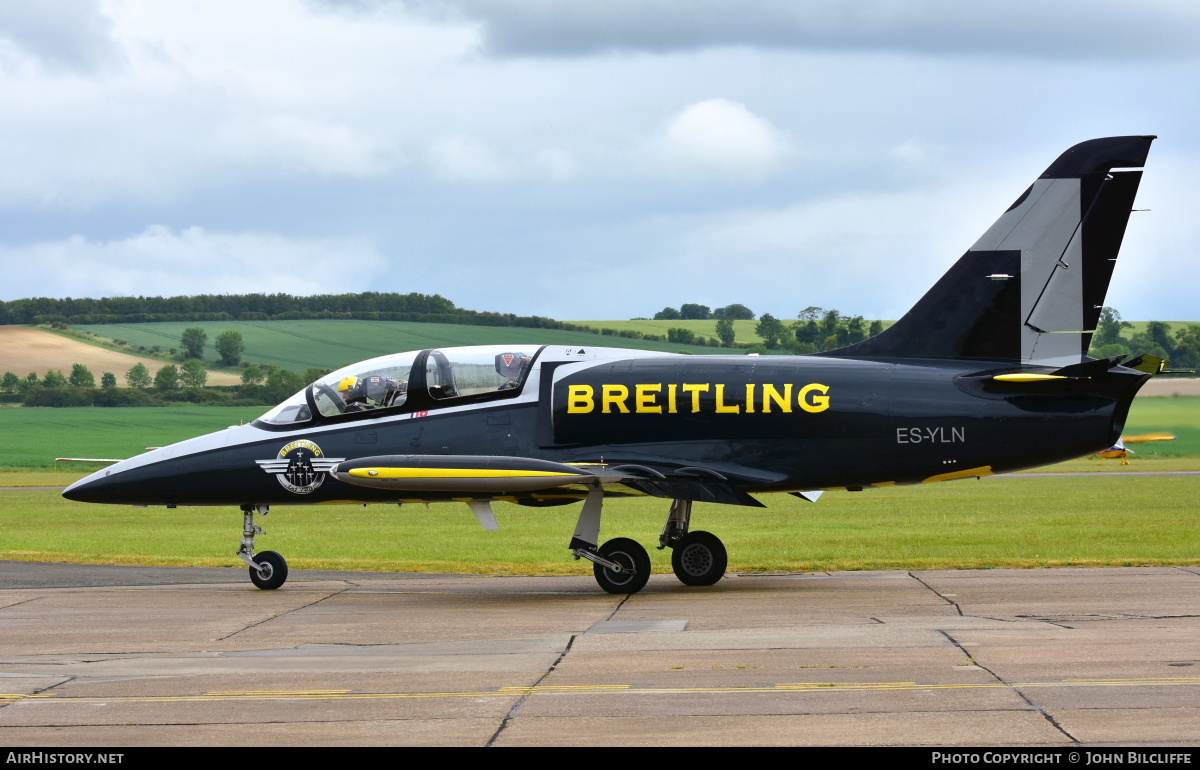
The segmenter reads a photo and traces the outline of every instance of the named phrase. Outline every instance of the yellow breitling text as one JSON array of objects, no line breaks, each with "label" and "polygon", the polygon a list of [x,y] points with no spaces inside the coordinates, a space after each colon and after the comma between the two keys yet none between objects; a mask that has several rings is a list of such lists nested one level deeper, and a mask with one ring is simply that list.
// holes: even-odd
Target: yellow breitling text
[{"label": "yellow breitling text", "polygon": [[721,383],[639,383],[635,384],[569,385],[567,391],[567,414],[589,414],[598,411],[604,414],[664,414],[712,412],[721,414],[792,413],[794,407],[809,413],[823,412],[830,407],[829,385],[811,383],[801,387],[793,384],[749,383],[744,386]]}]

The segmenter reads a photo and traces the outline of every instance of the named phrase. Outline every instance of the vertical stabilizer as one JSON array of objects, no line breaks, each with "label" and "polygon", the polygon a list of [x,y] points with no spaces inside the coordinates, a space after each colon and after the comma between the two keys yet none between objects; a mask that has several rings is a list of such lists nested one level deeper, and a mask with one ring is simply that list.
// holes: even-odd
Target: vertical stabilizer
[{"label": "vertical stabilizer", "polygon": [[963,358],[1012,361],[1024,365],[1065,366],[1083,361],[1101,310],[1142,172],[1112,170],[1143,167],[1153,136],[1128,136],[1095,139],[1077,145],[1064,152],[1014,203],[902,319],[881,334],[869,340],[822,354],[830,356]]}]

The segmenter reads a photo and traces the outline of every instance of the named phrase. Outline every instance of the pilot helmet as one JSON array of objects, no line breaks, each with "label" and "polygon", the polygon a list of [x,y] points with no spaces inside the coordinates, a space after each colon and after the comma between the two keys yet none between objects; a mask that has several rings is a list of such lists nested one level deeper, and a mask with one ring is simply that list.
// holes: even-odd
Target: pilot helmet
[{"label": "pilot helmet", "polygon": [[362,398],[362,389],[359,382],[359,378],[354,376],[349,376],[340,380],[337,386],[337,390],[344,400],[349,401]]}]

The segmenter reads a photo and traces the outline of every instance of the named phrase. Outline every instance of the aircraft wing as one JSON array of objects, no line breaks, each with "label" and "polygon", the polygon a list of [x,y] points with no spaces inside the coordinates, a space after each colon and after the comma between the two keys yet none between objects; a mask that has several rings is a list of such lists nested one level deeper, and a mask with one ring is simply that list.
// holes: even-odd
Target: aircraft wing
[{"label": "aircraft wing", "polygon": [[574,484],[624,485],[656,497],[762,507],[761,503],[735,486],[722,474],[702,468],[680,468],[664,472],[641,465],[566,464],[532,458],[465,455],[385,455],[342,461],[330,471],[336,479],[352,485],[398,491],[429,492],[467,492],[496,495],[544,490]]},{"label": "aircraft wing", "polygon": [[531,458],[465,455],[387,455],[367,457],[341,462],[331,472],[335,478],[349,484],[380,489],[441,492],[456,491],[496,494],[534,491],[587,482],[616,483],[621,479],[603,475],[601,468],[580,467]]}]

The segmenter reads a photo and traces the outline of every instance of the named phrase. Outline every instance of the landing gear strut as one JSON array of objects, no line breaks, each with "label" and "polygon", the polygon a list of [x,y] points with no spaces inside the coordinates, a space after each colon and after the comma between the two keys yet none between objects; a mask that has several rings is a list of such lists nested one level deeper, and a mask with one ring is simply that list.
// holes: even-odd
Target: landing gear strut
[{"label": "landing gear strut", "polygon": [[727,566],[727,551],[721,540],[711,533],[704,531],[689,532],[692,500],[673,500],[666,524],[659,539],[659,549],[672,547],[672,568],[678,579],[686,585],[695,586],[707,586],[715,584],[723,577]]},{"label": "landing gear strut", "polygon": [[597,483],[588,493],[569,547],[576,559],[584,558],[592,562],[595,579],[603,590],[612,594],[633,594],[643,589],[648,581],[651,570],[651,562],[646,549],[634,540],[626,538],[615,538],[597,547],[603,498],[603,488]]},{"label": "landing gear strut", "polygon": [[265,530],[253,523],[254,512],[264,516],[269,513],[269,505],[242,505],[241,509],[244,517],[243,538],[237,555],[249,565],[250,580],[260,589],[269,590],[277,589],[284,584],[288,575],[288,566],[283,556],[273,551],[266,551],[258,554],[254,553],[254,539],[256,535],[265,534]]}]

